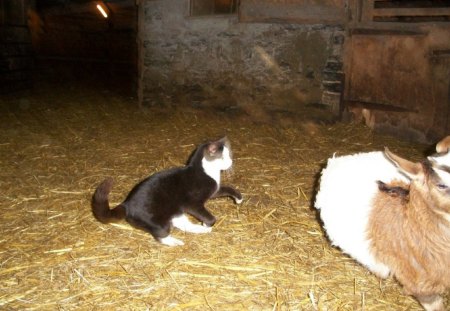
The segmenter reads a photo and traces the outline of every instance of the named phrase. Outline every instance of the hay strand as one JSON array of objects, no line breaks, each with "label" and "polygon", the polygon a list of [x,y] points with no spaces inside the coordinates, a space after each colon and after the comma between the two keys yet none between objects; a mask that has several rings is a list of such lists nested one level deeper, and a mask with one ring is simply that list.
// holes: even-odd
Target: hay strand
[{"label": "hay strand", "polygon": [[[330,155],[383,149],[384,145],[413,158],[420,158],[428,146],[409,144],[371,133],[368,129],[356,124],[316,124],[301,114],[284,124],[273,119],[255,122],[245,113],[228,113],[187,108],[167,111],[153,109],[138,111],[134,101],[107,93],[73,88],[68,90],[55,89],[5,98],[0,106],[0,203],[2,215],[0,222],[0,305],[8,310],[63,310],[84,309],[109,310],[422,310],[417,302],[404,294],[395,280],[380,281],[352,260],[330,246],[311,206],[317,174]],[[115,183],[110,196],[112,204],[121,202],[135,183],[156,171],[184,163],[196,144],[224,135],[230,138],[234,154],[234,169],[223,176],[223,182],[235,185],[244,194],[244,203],[238,206],[228,199],[212,200],[206,204],[218,220],[211,234],[197,235],[173,230],[173,235],[185,242],[184,246],[172,248],[157,243],[146,233],[123,223],[108,225],[98,223],[90,212],[90,198],[95,187],[107,176],[113,177]],[[27,109],[18,108],[17,101],[28,101]]]}]

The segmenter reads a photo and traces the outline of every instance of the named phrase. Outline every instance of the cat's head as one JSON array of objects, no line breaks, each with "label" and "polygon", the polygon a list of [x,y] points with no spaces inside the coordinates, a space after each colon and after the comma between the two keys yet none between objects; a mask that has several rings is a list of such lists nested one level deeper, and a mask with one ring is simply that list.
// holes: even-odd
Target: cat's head
[{"label": "cat's head", "polygon": [[232,165],[231,151],[230,147],[230,143],[227,136],[216,141],[211,142],[206,145],[203,152],[204,160],[207,161],[209,166],[213,166],[219,170],[225,170],[229,169]]}]

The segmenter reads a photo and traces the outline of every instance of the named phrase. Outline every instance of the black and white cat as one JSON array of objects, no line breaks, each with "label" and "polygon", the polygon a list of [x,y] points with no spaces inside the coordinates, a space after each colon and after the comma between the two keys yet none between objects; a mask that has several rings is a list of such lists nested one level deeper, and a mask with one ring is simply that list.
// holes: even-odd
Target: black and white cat
[{"label": "black and white cat", "polygon": [[[113,209],[109,207],[108,196],[112,187],[112,178],[107,178],[97,188],[92,198],[92,210],[94,215],[100,222],[105,223],[113,222],[124,218],[132,225],[151,233],[154,238],[166,245],[172,246],[183,245],[182,241],[170,236],[170,231],[172,226],[186,232],[199,233],[206,233],[211,232],[211,227],[216,222],[216,218],[206,209],[204,205],[208,199],[225,196],[231,196],[238,205],[242,202],[242,196],[239,191],[229,186],[221,186],[220,181],[220,171],[229,169],[232,165],[230,145],[228,138],[222,139],[200,145],[191,156],[186,166],[164,170],[154,174],[135,185],[124,201]],[[202,225],[191,223],[186,214],[190,214],[204,224]]]}]

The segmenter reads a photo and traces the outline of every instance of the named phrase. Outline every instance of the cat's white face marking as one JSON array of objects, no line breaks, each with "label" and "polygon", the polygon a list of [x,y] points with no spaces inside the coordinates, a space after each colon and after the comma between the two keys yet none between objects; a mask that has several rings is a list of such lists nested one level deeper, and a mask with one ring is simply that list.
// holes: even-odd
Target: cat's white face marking
[{"label": "cat's white face marking", "polygon": [[230,168],[232,165],[232,160],[230,156],[230,151],[225,145],[222,152],[222,157],[213,159],[214,160],[208,160],[204,157],[202,160],[202,165],[205,172],[208,175],[215,180],[218,185],[220,185],[220,173],[222,170],[226,170]]},{"label": "cat's white face marking", "polygon": [[212,231],[212,228],[192,223],[189,219],[184,213],[183,215],[172,218],[172,225],[182,231],[187,232],[200,234],[201,233],[208,233]]}]

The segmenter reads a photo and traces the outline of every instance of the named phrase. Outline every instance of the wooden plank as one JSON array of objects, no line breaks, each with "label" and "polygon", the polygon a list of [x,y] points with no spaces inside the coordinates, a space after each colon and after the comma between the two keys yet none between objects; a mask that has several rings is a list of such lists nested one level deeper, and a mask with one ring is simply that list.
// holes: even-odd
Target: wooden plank
[{"label": "wooden plank", "polygon": [[365,22],[366,21],[372,21],[373,18],[372,13],[373,15],[374,0],[369,0],[365,1],[362,1],[361,6],[362,4],[361,13],[361,18],[359,21]]},{"label": "wooden plank", "polygon": [[428,122],[432,117],[433,111],[429,110],[430,99],[434,90],[430,85],[435,82],[427,75],[429,63],[425,56],[427,36],[398,36],[386,35],[378,37],[362,35],[360,36],[352,36],[351,42],[352,56],[350,60],[351,64],[351,72],[349,72],[345,100],[346,105],[380,111],[405,112],[420,112],[422,116],[409,116],[419,123]]},{"label": "wooden plank", "polygon": [[412,16],[422,17],[445,16],[450,16],[450,8],[384,8],[380,9],[373,9],[373,17],[393,17]]},{"label": "wooden plank", "polygon": [[241,22],[256,22],[279,23],[319,24],[341,24],[345,22],[346,18],[344,0],[333,0],[323,1],[319,4],[311,4],[310,1],[302,0],[286,0],[282,1],[266,0],[241,0],[239,18]]},{"label": "wooden plank", "polygon": [[145,49],[144,45],[145,35],[145,7],[144,5],[145,1],[141,0],[137,0],[136,5],[138,6],[137,23],[137,93],[138,105],[141,109],[143,106],[144,90],[145,84],[144,80],[145,74]]},{"label": "wooden plank", "polygon": [[419,112],[415,109],[411,109],[394,105],[390,104],[371,102],[364,101],[360,100],[345,100],[344,102],[347,107],[366,108],[366,109],[383,111],[400,112],[412,112],[416,113]]},{"label": "wooden plank", "polygon": [[2,24],[13,25],[27,25],[27,11],[28,5],[27,0],[15,0],[13,1],[7,1],[7,4],[2,1],[0,3],[1,17],[0,15]]},{"label": "wooden plank", "polygon": [[354,29],[349,29],[349,33],[351,36],[354,35],[379,35],[400,36],[423,36],[428,34],[427,32],[416,30],[401,29],[397,29],[385,28],[386,29],[378,28],[352,28]]},{"label": "wooden plank", "polygon": [[[428,57],[432,59],[446,58],[450,58],[450,49],[445,49],[441,50],[435,50],[431,51]],[[449,95],[450,97],[450,92]]]},{"label": "wooden plank", "polygon": [[31,43],[31,39],[29,33],[28,27],[26,26],[4,26],[0,27],[0,42],[9,44],[12,43]]}]

